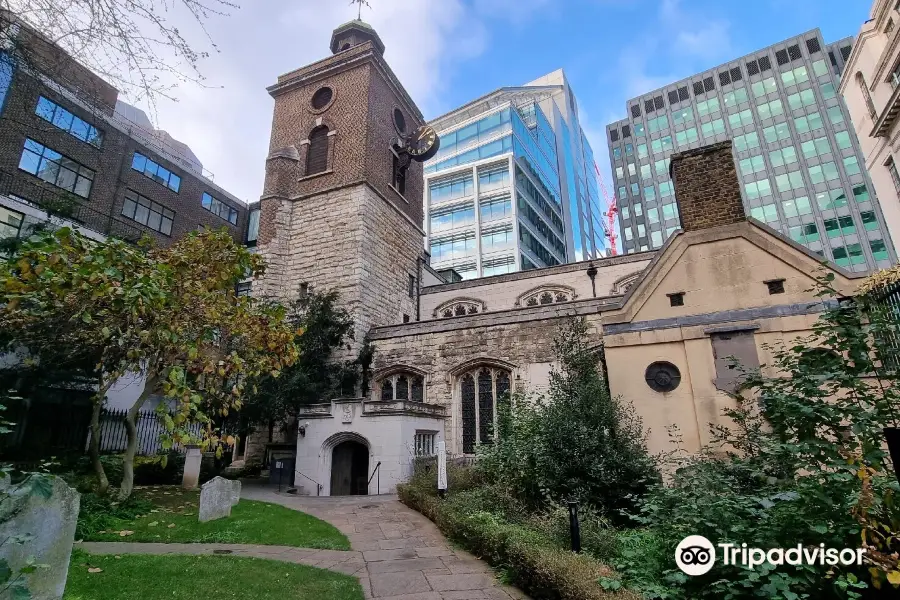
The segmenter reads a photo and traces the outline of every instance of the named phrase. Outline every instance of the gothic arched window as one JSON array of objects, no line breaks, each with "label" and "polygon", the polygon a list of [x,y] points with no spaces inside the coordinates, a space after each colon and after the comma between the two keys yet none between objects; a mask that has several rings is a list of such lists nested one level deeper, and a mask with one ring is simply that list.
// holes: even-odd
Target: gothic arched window
[{"label": "gothic arched window", "polygon": [[310,175],[325,172],[328,166],[328,135],[329,131],[327,126],[322,125],[314,129],[309,136],[309,142],[307,158],[307,166],[306,175]]},{"label": "gothic arched window", "polygon": [[405,375],[401,375],[397,377],[395,389],[396,391],[396,400],[407,400],[409,397],[409,380]]},{"label": "gothic arched window", "polygon": [[497,421],[498,406],[508,401],[510,389],[510,372],[504,369],[488,367],[481,367],[460,376],[460,389],[462,421],[463,454],[473,454],[477,444],[488,444],[492,442]]},{"label": "gothic arched window", "polygon": [[393,383],[392,379],[385,379],[381,384],[381,400],[386,401],[390,401],[394,399],[394,390]]},{"label": "gothic arched window", "polygon": [[381,388],[380,400],[385,401],[389,401],[400,400],[404,401],[411,400],[417,402],[424,402],[424,377],[418,374],[406,372],[395,373],[384,377],[380,383]]}]

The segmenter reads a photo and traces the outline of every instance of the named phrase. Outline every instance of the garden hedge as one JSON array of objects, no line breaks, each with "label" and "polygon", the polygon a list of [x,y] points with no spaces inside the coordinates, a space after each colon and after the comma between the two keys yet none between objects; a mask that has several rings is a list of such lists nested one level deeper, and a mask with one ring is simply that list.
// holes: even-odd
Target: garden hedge
[{"label": "garden hedge", "polygon": [[[398,485],[399,500],[429,518],[450,538],[496,567],[504,568],[512,582],[535,598],[554,600],[639,600],[640,596],[626,590],[604,590],[599,583],[600,578],[614,575],[611,568],[591,557],[562,549],[540,533],[523,526],[509,523],[499,516],[485,512],[470,512],[463,509],[464,504],[442,499],[432,492],[425,491],[414,485]],[[455,492],[463,496],[469,492]]]}]

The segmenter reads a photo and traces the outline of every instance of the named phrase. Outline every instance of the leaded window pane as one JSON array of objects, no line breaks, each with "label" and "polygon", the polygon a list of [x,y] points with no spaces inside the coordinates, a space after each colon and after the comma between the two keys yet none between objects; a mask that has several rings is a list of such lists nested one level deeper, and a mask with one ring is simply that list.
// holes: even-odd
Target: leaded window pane
[{"label": "leaded window pane", "polygon": [[423,394],[424,390],[422,377],[414,377],[412,381],[411,392],[411,400],[415,402],[423,402],[424,399]]},{"label": "leaded window pane", "polygon": [[381,391],[381,401],[390,401],[394,399],[393,394],[393,384],[390,379],[386,379],[382,382]]},{"label": "leaded window pane", "polygon": [[476,432],[475,422],[476,414],[475,385],[474,377],[470,374],[463,377],[461,387],[461,403],[463,427],[462,438],[463,436],[463,452],[467,454],[471,454],[475,452]]},{"label": "leaded window pane", "polygon": [[490,442],[492,433],[494,402],[493,389],[493,380],[491,371],[484,369],[478,374],[479,418],[479,439],[482,444]]},{"label": "leaded window pane", "polygon": [[409,383],[408,378],[404,375],[402,375],[397,378],[396,383],[396,400],[407,400],[409,397]]}]

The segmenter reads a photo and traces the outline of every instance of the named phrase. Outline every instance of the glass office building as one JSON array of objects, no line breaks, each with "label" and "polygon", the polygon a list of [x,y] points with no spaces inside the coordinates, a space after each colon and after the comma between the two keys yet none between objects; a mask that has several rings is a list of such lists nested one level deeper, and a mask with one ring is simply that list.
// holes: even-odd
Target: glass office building
[{"label": "glass office building", "polygon": [[850,54],[852,37],[826,46],[819,30],[814,30],[627,101],[628,118],[607,126],[607,138],[619,209],[622,246],[626,253],[658,249],[679,225],[673,185],[669,177],[669,158],[674,152],[732,139],[746,213],[848,270],[866,271],[894,264],[896,256],[847,111],[836,90],[845,60]]},{"label": "glass office building", "polygon": [[425,217],[426,245],[431,255],[431,266],[437,270],[452,269],[464,279],[480,277],[550,266],[603,255],[605,246],[592,152],[578,122],[575,100],[561,70],[522,87],[503,88],[430,122],[442,139],[439,153],[425,164]]}]

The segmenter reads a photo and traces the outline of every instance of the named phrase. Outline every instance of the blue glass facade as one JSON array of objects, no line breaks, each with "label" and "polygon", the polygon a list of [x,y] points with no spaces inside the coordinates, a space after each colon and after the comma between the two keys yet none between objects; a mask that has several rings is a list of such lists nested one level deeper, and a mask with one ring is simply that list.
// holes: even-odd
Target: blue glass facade
[{"label": "blue glass facade", "polygon": [[578,122],[576,101],[561,70],[521,87],[502,89],[432,122],[441,137],[441,151],[425,165],[426,192],[425,223],[434,269],[452,268],[466,278],[551,266],[601,255],[604,245],[600,216],[599,190],[594,174],[593,153]]},{"label": "blue glass facade", "polygon": [[453,268],[464,278],[501,274],[527,268],[560,264],[566,260],[565,231],[562,210],[556,135],[545,114],[534,102],[515,107],[505,106],[457,129],[441,132],[441,151],[424,167],[427,180],[426,221],[432,265],[436,269]]}]

